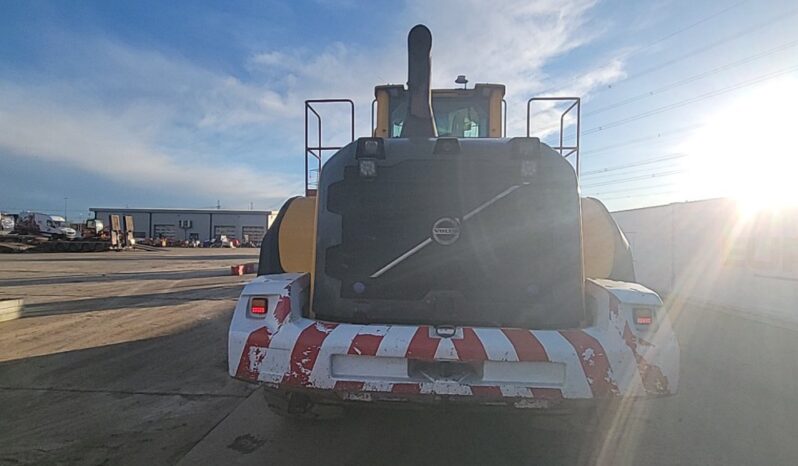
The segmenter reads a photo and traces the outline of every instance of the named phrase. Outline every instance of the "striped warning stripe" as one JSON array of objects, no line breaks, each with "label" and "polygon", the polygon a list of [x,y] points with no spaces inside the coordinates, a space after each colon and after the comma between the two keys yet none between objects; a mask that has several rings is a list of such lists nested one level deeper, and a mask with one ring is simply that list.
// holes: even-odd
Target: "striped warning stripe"
[{"label": "striped warning stripe", "polygon": [[[530,330],[518,329],[502,329],[503,334],[509,339],[515,350],[519,361],[530,362],[550,362],[550,359],[543,344]],[[552,399],[562,399],[562,393],[560,389],[552,388],[530,387],[533,398]]]},{"label": "striped warning stripe", "polygon": [[[332,354],[397,357],[427,361],[442,359],[477,363],[487,361],[559,362],[565,364],[569,380],[574,381],[572,371],[580,369],[586,392],[575,396],[605,397],[617,394],[618,390],[607,356],[599,340],[582,330],[546,331],[533,331],[521,329],[484,329],[462,328],[462,338],[442,339],[430,334],[430,327],[387,326],[379,327],[340,325],[303,320],[294,324],[280,326],[282,331],[273,333],[266,327],[257,330],[248,337],[236,374],[242,378],[258,379],[258,374],[254,367],[267,367],[271,374],[282,374],[278,382],[295,386],[310,386],[350,391],[381,391],[399,394],[416,394],[436,390],[431,382],[351,381],[333,380],[330,367]],[[451,393],[484,397],[530,397],[542,399],[562,399],[564,393],[558,388],[525,387],[506,384],[463,386]],[[290,307],[288,298],[280,299],[273,317],[282,324],[286,322]],[[274,355],[264,350],[272,346],[289,349],[274,350]],[[282,341],[275,346],[275,338]]]},{"label": "striped warning stripe", "polygon": [[429,360],[433,360],[439,344],[441,340],[440,338],[430,338],[430,327],[426,326],[420,326],[417,329],[408,347],[405,357],[409,359]]},{"label": "striped warning stripe", "polygon": [[[430,327],[426,326],[419,326],[416,330],[408,346],[404,357],[408,359],[415,359],[429,361],[434,360],[440,342],[440,338],[430,338]],[[392,385],[390,392],[400,394],[416,394],[421,393],[421,384],[413,382],[406,383],[397,383]]]},{"label": "striped warning stripe", "polygon": [[579,361],[590,386],[593,397],[605,397],[619,393],[618,387],[613,379],[609,362],[604,349],[597,339],[580,330],[563,330],[559,332],[573,347],[579,357]]},{"label": "striped warning stripe", "polygon": [[[357,334],[352,340],[347,354],[351,355],[370,356],[375,356],[384,337],[384,334],[374,333],[367,333],[363,334]],[[335,390],[358,391],[362,391],[364,386],[365,382],[361,381],[351,381],[337,380],[334,387]]]},{"label": "striped warning stripe", "polygon": [[290,303],[290,297],[281,297],[278,302],[273,313],[277,325],[281,325],[285,322],[287,318],[290,313],[291,308]]},{"label": "striped warning stripe", "polygon": [[303,330],[298,337],[291,353],[289,370],[285,375],[282,382],[289,385],[308,385],[310,376],[316,363],[322,344],[332,330],[336,328],[339,324],[332,324],[317,322]]},{"label": "striped warning stripe", "polygon": [[[271,343],[272,334],[266,326],[251,333],[248,338],[244,346],[244,350],[236,372],[236,377],[254,380],[258,379],[258,372],[254,366],[262,361],[265,356],[265,352]],[[260,353],[264,354],[254,354],[254,352]]]},{"label": "striped warning stripe", "polygon": [[[489,359],[483,342],[472,328],[463,328],[463,338],[452,340],[459,356],[460,360],[466,362],[477,362],[481,363]],[[473,395],[481,397],[498,398],[502,396],[502,392],[500,387],[492,385],[472,385],[470,388]]]}]

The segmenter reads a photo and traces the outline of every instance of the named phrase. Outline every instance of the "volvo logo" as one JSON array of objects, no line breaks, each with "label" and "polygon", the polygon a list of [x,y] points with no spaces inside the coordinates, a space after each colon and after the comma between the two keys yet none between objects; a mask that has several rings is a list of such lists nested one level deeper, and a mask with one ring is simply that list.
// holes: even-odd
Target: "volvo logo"
[{"label": "volvo logo", "polygon": [[432,227],[432,239],[438,243],[445,246],[450,245],[457,241],[461,233],[459,220],[448,217],[444,217],[437,220]]}]

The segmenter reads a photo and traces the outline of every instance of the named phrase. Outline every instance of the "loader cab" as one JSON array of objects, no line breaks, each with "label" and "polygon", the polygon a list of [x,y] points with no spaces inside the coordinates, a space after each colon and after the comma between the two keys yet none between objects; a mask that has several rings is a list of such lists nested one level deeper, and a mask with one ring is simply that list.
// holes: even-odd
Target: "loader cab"
[{"label": "loader cab", "polygon": [[[503,117],[505,86],[501,84],[476,84],[473,88],[449,89],[435,89],[431,91],[433,112],[439,137],[474,138],[497,138],[505,135],[505,125]],[[408,92],[404,85],[382,85],[375,87],[375,99],[372,105],[372,133],[374,137],[389,138],[396,138],[400,137],[407,111]]]}]

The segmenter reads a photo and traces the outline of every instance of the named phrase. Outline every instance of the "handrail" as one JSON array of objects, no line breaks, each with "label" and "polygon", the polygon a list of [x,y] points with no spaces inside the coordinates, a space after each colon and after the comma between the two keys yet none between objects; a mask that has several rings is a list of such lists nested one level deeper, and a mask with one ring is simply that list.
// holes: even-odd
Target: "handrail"
[{"label": "handrail", "polygon": [[503,98],[501,102],[502,103],[503,113],[503,126],[502,137],[507,137],[507,103],[506,99]]},{"label": "handrail", "polygon": [[371,107],[371,129],[370,134],[373,138],[374,134],[376,125],[375,120],[375,107],[377,103],[377,99],[376,98],[372,100]]},{"label": "handrail", "polygon": [[[305,101],[305,151],[304,155],[305,161],[305,194],[309,195],[317,190],[311,188],[310,174],[313,172],[320,174],[323,161],[323,152],[326,151],[340,150],[344,146],[324,146],[322,143],[323,138],[322,127],[322,116],[313,108],[313,104],[349,104],[350,112],[350,142],[353,142],[355,138],[355,107],[354,102],[350,99],[311,99]],[[310,113],[316,116],[318,130],[316,146],[310,146],[309,129],[309,121]],[[310,170],[309,157],[312,156],[317,159],[317,168]]]},{"label": "handrail", "polygon": [[[559,141],[559,146],[551,148],[559,151],[560,155],[567,158],[576,153],[575,160],[575,166],[577,177],[579,176],[580,168],[580,143],[581,121],[581,98],[577,97],[532,97],[527,102],[527,127],[526,136],[531,137],[532,130],[531,125],[531,106],[533,101],[552,101],[573,102],[560,116]],[[576,141],[574,146],[564,146],[565,117],[576,107]],[[567,149],[568,153],[564,153]]]}]

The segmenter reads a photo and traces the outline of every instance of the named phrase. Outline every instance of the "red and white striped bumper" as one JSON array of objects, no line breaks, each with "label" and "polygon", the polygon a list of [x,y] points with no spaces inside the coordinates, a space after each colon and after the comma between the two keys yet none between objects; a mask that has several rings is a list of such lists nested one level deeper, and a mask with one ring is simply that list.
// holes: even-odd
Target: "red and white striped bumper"
[{"label": "red and white striped bumper", "polygon": [[[677,391],[679,371],[679,349],[659,296],[639,285],[603,280],[587,280],[594,325],[586,328],[555,330],[529,330],[509,328],[458,327],[451,337],[440,337],[434,327],[402,325],[365,325],[322,322],[302,317],[300,310],[307,305],[309,280],[307,274],[281,274],[259,277],[246,286],[236,307],[229,331],[228,353],[229,371],[231,376],[283,390],[320,390],[344,400],[368,401],[393,397],[436,399],[443,397],[469,397],[476,402],[495,401],[512,402],[518,407],[551,407],[563,400],[671,395]],[[642,330],[633,321],[633,309],[642,307],[654,309],[655,323]],[[249,316],[248,308],[251,297],[267,297],[268,307],[265,316]]]}]

